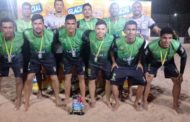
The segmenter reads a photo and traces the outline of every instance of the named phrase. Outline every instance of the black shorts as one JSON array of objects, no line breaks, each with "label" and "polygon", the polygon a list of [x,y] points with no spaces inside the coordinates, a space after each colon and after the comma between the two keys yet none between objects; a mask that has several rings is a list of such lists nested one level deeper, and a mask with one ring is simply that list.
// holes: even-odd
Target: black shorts
[{"label": "black shorts", "polygon": [[8,63],[8,59],[7,58],[3,58],[3,56],[0,60],[0,77],[4,77],[8,76],[9,72],[9,68],[12,68],[14,73],[15,77],[22,77],[23,75],[23,58],[22,54],[17,55],[12,57],[12,62],[10,63]]},{"label": "black shorts", "polygon": [[[176,63],[167,63],[169,64],[165,64],[164,67],[164,72],[165,78],[179,77],[177,76],[179,76],[179,72],[175,64]],[[149,72],[147,73],[152,74],[155,76],[153,77],[156,77],[158,69],[162,66],[154,66],[156,67],[151,66],[149,67],[145,67],[145,72]]]},{"label": "black shorts", "polygon": [[64,69],[64,75],[69,74],[73,73],[72,72],[72,70],[75,66],[76,68],[77,75],[84,75],[85,67],[83,62],[82,59],[79,59],[75,61],[72,61],[66,58],[63,58],[62,62]]},{"label": "black shorts", "polygon": [[102,72],[104,79],[109,80],[110,80],[111,72],[111,65],[112,64],[108,63],[102,66],[95,65],[91,64],[89,64],[88,71],[87,72],[89,81],[90,80],[95,80],[97,77],[99,71],[103,71]]},{"label": "black shorts", "polygon": [[114,69],[111,76],[111,84],[114,85],[123,85],[124,81],[127,80],[128,80],[130,85],[146,85],[146,80],[145,80],[143,71],[140,69],[136,69],[136,67],[123,67],[119,66],[119,67]]},{"label": "black shorts", "polygon": [[54,55],[51,53],[47,54],[45,54],[42,59],[39,59],[37,55],[32,55],[29,62],[28,67],[28,72],[31,73],[39,73],[41,69],[41,65],[42,66],[45,68],[47,75],[56,75],[56,64]]}]

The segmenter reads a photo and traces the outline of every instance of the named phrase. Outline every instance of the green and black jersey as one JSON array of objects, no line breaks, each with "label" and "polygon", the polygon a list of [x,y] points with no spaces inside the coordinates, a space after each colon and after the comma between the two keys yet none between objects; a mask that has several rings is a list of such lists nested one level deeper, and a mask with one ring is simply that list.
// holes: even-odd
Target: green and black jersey
[{"label": "green and black jersey", "polygon": [[15,32],[14,34],[14,38],[11,40],[5,40],[4,35],[3,37],[3,33],[0,33],[0,55],[4,57],[7,57],[8,56],[7,51],[7,50],[10,51],[11,49],[11,55],[17,55],[22,53],[22,49],[24,42],[23,34],[18,32]]},{"label": "green and black jersey", "polygon": [[129,44],[128,42],[127,44],[126,38],[122,36],[123,37],[118,38],[115,42],[114,45],[114,49],[116,61],[117,64],[121,66],[135,66],[139,63],[138,62],[142,60],[142,57],[144,49],[146,42],[144,41],[145,40],[139,37],[136,37],[133,43]]},{"label": "green and black jersey", "polygon": [[86,57],[89,57],[85,59],[89,59],[88,63],[94,65],[99,65],[97,66],[102,65],[100,66],[107,64],[105,63],[109,63],[110,59],[110,52],[112,48],[113,44],[114,37],[111,35],[107,33],[104,38],[105,39],[99,40],[96,38],[96,32],[94,31],[90,31],[86,32],[85,36],[87,37],[82,39],[86,40],[85,41],[85,46],[84,48],[86,49],[85,52],[89,51],[88,54],[90,55]]},{"label": "green and black jersey", "polygon": [[29,49],[26,49],[27,48],[25,45],[26,52],[29,51],[29,52],[31,56],[35,56],[39,53],[42,53],[44,55],[51,54],[52,52],[52,46],[54,39],[54,35],[52,31],[50,30],[44,29],[44,31],[43,36],[36,36],[33,31],[33,29],[26,29],[24,32],[24,36],[27,43],[27,45]]},{"label": "green and black jersey", "polygon": [[145,51],[145,61],[144,59],[145,63],[146,68],[147,67],[151,66],[152,67],[157,67],[162,65],[162,60],[164,60],[164,65],[171,64],[169,63],[174,63],[174,58],[175,54],[178,54],[181,58],[180,74],[181,73],[183,74],[185,68],[187,56],[185,49],[183,48],[179,41],[175,40],[172,40],[170,46],[167,48],[162,48],[160,45],[160,39],[156,39],[158,40],[153,40],[147,47]]},{"label": "green and black jersey", "polygon": [[81,52],[82,54],[81,50],[83,43],[82,38],[84,31],[80,29],[76,29],[75,35],[74,36],[70,36],[67,34],[67,30],[64,28],[63,28],[59,30],[57,34],[59,35],[57,35],[58,39],[58,42],[61,44],[63,52],[63,57],[69,59],[71,61],[75,61],[81,58]]}]

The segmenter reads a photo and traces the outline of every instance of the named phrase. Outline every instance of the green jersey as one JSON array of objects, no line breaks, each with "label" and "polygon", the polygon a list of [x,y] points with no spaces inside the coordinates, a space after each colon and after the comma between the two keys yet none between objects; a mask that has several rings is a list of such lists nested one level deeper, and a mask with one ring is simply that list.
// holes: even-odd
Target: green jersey
[{"label": "green jersey", "polygon": [[81,55],[81,50],[83,43],[82,38],[84,31],[83,31],[80,29],[76,29],[75,34],[74,36],[70,36],[67,34],[67,30],[64,28],[63,28],[59,30],[58,35],[58,39],[61,44],[63,51],[63,57],[66,58],[67,58],[74,61],[79,59]]},{"label": "green jersey", "polygon": [[97,18],[93,18],[89,21],[85,21],[85,19],[82,19],[78,21],[78,28],[82,29],[83,30],[94,30],[95,28],[95,26],[98,20]]},{"label": "green jersey", "polygon": [[8,51],[12,54],[10,55],[17,55],[21,53],[22,53],[22,47],[24,43],[23,34],[18,32],[15,32],[14,37],[12,40],[5,40],[2,33],[0,33],[0,55],[6,57],[8,56],[7,50]]},{"label": "green jersey", "polygon": [[[86,41],[87,41],[89,48],[86,49],[91,49],[90,50],[89,59],[89,64],[98,65],[105,65],[105,63],[110,63],[108,62],[109,60],[110,54],[110,50],[113,44],[113,41],[114,37],[112,35],[108,34],[105,35],[104,39],[100,40],[99,41],[96,37],[96,33],[95,31],[91,31],[87,37]],[[85,50],[87,51],[89,50]]]},{"label": "green jersey", "polygon": [[25,29],[32,28],[32,26],[31,21],[26,21],[22,19],[18,19],[16,22],[17,26],[17,31],[20,32],[24,32]]},{"label": "green jersey", "polygon": [[38,53],[41,51],[41,53],[52,53],[52,44],[54,39],[54,35],[52,31],[50,30],[44,29],[44,32],[42,37],[37,36],[33,33],[33,29],[26,29],[24,32],[24,34],[29,43],[30,51],[31,54]]},{"label": "green jersey", "polygon": [[111,34],[115,36],[115,37],[119,37],[123,35],[123,33],[122,35],[125,24],[127,21],[127,19],[120,17],[117,21],[113,21],[109,18],[106,18],[104,19],[107,24],[109,34]]},{"label": "green jersey", "polygon": [[144,39],[140,38],[141,37],[136,37],[133,43],[129,44],[129,42],[128,44],[125,37],[121,37],[119,38],[115,41],[114,50],[115,50],[116,62],[118,65],[125,66],[133,66],[137,65],[138,61],[141,60],[142,52],[144,51],[144,47],[146,43],[145,43]]},{"label": "green jersey", "polygon": [[156,39],[158,40],[154,40],[150,43],[149,44],[146,49],[145,54],[145,60],[144,60],[146,68],[147,67],[160,67],[162,65],[168,65],[166,64],[174,63],[174,55],[177,54],[181,57],[181,60],[180,73],[183,73],[185,68],[186,62],[187,57],[185,49],[181,46],[180,42],[176,40],[172,40],[170,46],[168,48],[164,48],[160,47],[160,39]]}]

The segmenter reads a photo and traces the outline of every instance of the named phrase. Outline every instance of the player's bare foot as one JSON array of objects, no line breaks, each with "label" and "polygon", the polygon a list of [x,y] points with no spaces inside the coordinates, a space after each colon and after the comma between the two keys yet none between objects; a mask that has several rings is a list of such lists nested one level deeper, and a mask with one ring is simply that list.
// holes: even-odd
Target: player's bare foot
[{"label": "player's bare foot", "polygon": [[105,100],[104,102],[107,106],[107,107],[111,109],[112,108],[111,103],[109,100]]},{"label": "player's bare foot", "polygon": [[26,113],[29,109],[29,102],[25,102],[25,111]]},{"label": "player's bare foot", "polygon": [[173,107],[174,110],[179,114],[183,114],[183,110],[181,108],[177,107]]},{"label": "player's bare foot", "polygon": [[21,105],[21,99],[16,99],[15,102],[15,110],[19,110]]},{"label": "player's bare foot", "polygon": [[64,107],[65,106],[68,106],[70,102],[69,99],[65,99],[63,102]]},{"label": "player's bare foot", "polygon": [[96,101],[91,101],[90,103],[90,107],[93,108],[95,107],[96,103]]},{"label": "player's bare foot", "polygon": [[118,110],[119,106],[120,106],[119,102],[117,102],[113,105],[112,110],[114,111]]},{"label": "player's bare foot", "polygon": [[148,102],[144,102],[143,104],[143,108],[146,110],[148,110]]},{"label": "player's bare foot", "polygon": [[55,100],[56,106],[59,107],[64,105],[64,101],[63,103],[60,98],[59,98]]}]

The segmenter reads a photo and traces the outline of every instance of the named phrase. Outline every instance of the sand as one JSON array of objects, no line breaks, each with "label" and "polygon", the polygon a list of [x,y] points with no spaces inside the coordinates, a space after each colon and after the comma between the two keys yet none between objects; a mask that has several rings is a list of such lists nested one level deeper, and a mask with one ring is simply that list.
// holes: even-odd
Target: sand
[{"label": "sand", "polygon": [[[184,113],[182,114],[177,114],[172,108],[172,96],[171,91],[172,87],[172,83],[169,79],[164,79],[162,72],[159,71],[158,76],[153,82],[153,85],[163,91],[155,95],[156,98],[149,104],[149,110],[147,111],[144,110],[139,112],[135,110],[130,102],[121,103],[120,108],[116,111],[111,111],[100,99],[97,103],[96,107],[88,110],[84,116],[70,115],[62,108],[56,107],[52,99],[46,98],[41,99],[37,99],[37,97],[33,95],[31,99],[31,106],[28,112],[24,112],[23,104],[19,111],[14,110],[14,106],[13,102],[15,95],[15,85],[13,76],[4,79],[2,85],[2,92],[0,96],[0,122],[64,122],[121,122],[190,122],[190,79],[189,69],[190,65],[190,58],[188,57],[186,69],[184,75],[184,80],[182,86],[181,103],[181,107]],[[183,46],[187,49],[188,56],[190,56],[190,46],[188,43]],[[176,64],[177,63],[179,67],[179,59],[177,55],[176,60],[177,58]]]}]

